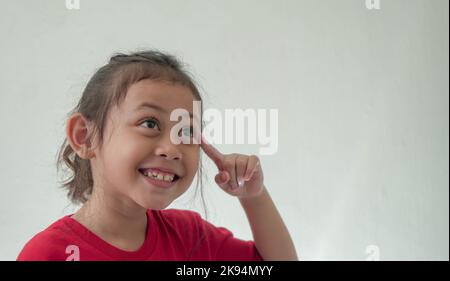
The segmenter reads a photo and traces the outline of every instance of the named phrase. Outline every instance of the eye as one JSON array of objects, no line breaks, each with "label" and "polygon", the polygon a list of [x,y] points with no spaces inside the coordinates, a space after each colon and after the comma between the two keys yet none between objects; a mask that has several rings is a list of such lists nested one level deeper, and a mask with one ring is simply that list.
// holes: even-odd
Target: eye
[{"label": "eye", "polygon": [[152,118],[147,119],[142,122],[141,124],[148,124],[148,126],[147,127],[151,129],[155,129],[156,126],[159,131],[160,127],[159,129],[159,123],[157,119],[152,117]]}]

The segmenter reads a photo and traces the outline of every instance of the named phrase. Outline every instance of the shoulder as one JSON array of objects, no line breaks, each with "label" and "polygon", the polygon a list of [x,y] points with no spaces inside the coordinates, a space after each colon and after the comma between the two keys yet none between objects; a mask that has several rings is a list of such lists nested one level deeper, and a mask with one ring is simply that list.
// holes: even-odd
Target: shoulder
[{"label": "shoulder", "polygon": [[196,234],[206,235],[204,234],[212,235],[210,234],[227,236],[228,237],[233,235],[231,231],[224,227],[217,226],[206,220],[201,216],[198,212],[190,210],[172,209],[166,209],[162,210],[152,210],[155,216],[166,223],[178,228],[181,228],[185,230],[189,229],[191,231],[195,230]]},{"label": "shoulder", "polygon": [[18,261],[36,260],[65,260],[66,255],[65,253],[65,249],[67,245],[67,241],[66,237],[69,230],[65,227],[64,222],[65,217],[52,224],[42,231],[33,236],[25,245],[19,254],[17,258]]},{"label": "shoulder", "polygon": [[194,211],[187,210],[165,209],[166,210],[156,211],[167,222],[176,228],[183,238],[192,241],[192,250],[189,256],[189,260],[263,260],[257,250],[253,241],[249,240],[243,240],[235,237],[232,231],[225,227],[215,225],[208,221],[202,218],[200,214]]},{"label": "shoulder", "polygon": [[189,210],[171,209],[166,209],[162,210],[152,210],[154,218],[166,227],[174,229],[182,236],[186,239],[191,238],[195,240],[204,240],[205,243],[214,243],[217,241],[225,240],[233,237],[233,233],[225,227],[217,226],[202,218],[198,212]]}]

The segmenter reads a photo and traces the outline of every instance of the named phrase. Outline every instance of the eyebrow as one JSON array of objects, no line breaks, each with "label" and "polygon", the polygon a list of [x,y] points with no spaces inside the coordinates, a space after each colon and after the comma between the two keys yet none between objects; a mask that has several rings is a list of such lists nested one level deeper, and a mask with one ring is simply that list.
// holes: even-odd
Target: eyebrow
[{"label": "eyebrow", "polygon": [[[145,102],[143,103],[142,103],[135,108],[135,112],[136,111],[142,110],[148,108],[154,109],[161,112],[166,113],[167,113],[167,110],[163,108],[158,105],[146,102]],[[189,115],[192,119],[193,118],[193,114],[190,112],[189,111]]]}]

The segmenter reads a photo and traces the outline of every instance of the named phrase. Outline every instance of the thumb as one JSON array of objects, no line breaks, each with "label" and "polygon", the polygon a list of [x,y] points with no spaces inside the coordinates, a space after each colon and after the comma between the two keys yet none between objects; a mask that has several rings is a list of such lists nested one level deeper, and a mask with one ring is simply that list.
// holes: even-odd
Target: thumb
[{"label": "thumb", "polygon": [[230,178],[229,174],[225,171],[219,171],[219,173],[215,176],[215,180],[218,185],[221,186],[222,186],[228,182]]}]

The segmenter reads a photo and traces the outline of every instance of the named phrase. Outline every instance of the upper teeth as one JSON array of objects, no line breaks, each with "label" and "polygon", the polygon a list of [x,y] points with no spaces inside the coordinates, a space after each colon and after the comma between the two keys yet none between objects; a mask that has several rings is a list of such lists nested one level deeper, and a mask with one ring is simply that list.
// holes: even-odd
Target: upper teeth
[{"label": "upper teeth", "polygon": [[161,180],[169,182],[173,181],[175,175],[174,174],[158,173],[160,172],[150,171],[145,171],[142,173],[146,176],[159,180]]}]

